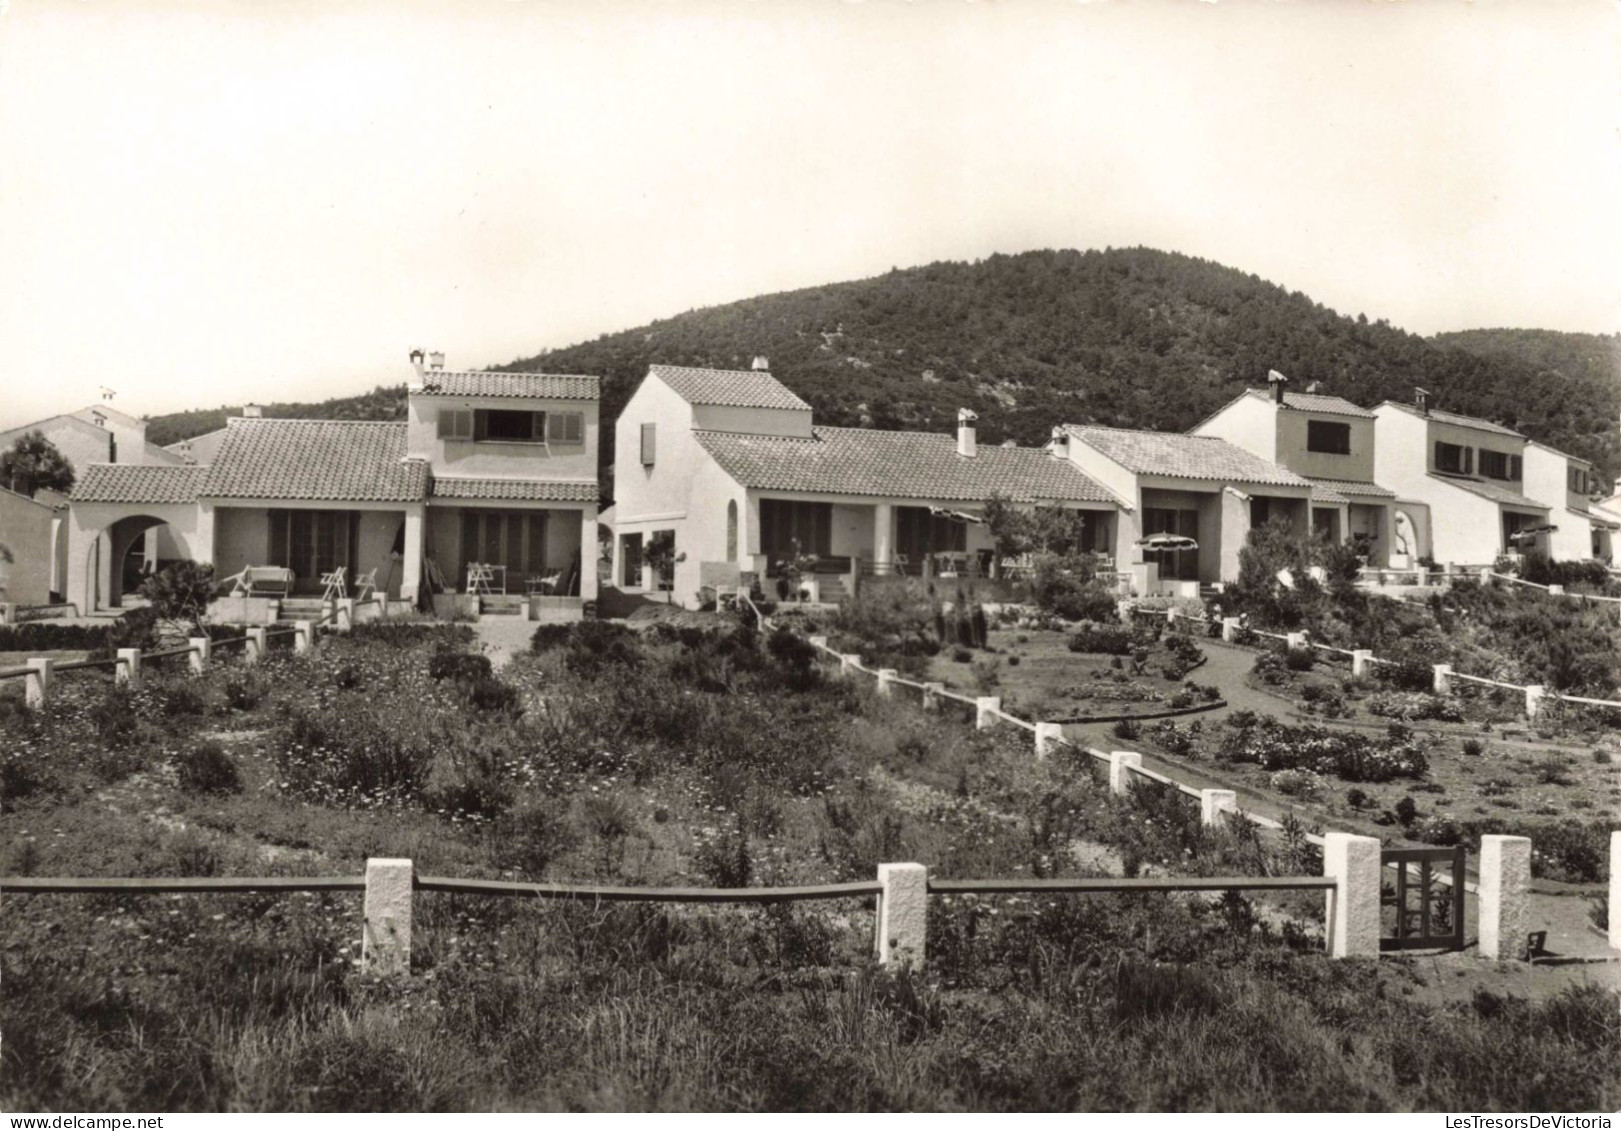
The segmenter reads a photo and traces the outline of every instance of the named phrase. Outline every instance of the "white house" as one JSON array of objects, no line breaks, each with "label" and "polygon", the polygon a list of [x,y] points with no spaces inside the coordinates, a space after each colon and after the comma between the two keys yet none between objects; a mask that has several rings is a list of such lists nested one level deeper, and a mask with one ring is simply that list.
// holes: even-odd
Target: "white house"
[{"label": "white house", "polygon": [[1421,503],[1397,500],[1395,491],[1375,481],[1376,416],[1372,411],[1337,396],[1285,391],[1286,377],[1274,371],[1269,376],[1270,390],[1248,389],[1190,431],[1195,435],[1220,437],[1311,482],[1311,528],[1314,533],[1359,545],[1372,566],[1390,566],[1398,514],[1406,515],[1405,529],[1417,529],[1427,523],[1426,508]]},{"label": "white house", "polygon": [[1535,441],[1528,441],[1523,456],[1524,486],[1526,495],[1549,504],[1552,529],[1548,534],[1549,553],[1557,561],[1591,559],[1607,561],[1612,558],[1614,533],[1621,528],[1621,517],[1609,516],[1595,509],[1589,499],[1602,490],[1595,468],[1590,462]]},{"label": "white house", "polygon": [[[613,584],[632,593],[668,584],[680,603],[694,603],[704,587],[738,584],[743,573],[767,577],[795,550],[818,557],[816,586],[824,600],[843,594],[842,577],[863,573],[910,572],[982,563],[993,545],[976,513],[994,493],[1028,504],[1058,505],[1086,511],[1088,547],[1106,551],[1113,545],[1117,500],[1077,468],[1042,449],[978,445],[971,412],[962,414],[957,435],[816,426],[810,406],[770,374],[763,357],[748,371],[652,365],[616,423]],[[643,551],[659,535],[673,540],[674,565],[667,580],[653,576]]]},{"label": "white house", "polygon": [[1493,422],[1432,409],[1427,391],[1419,390],[1413,405],[1387,401],[1376,407],[1375,480],[1403,497],[1428,504],[1429,529],[1417,528],[1412,554],[1461,565],[1489,565],[1502,553],[1518,547],[1517,533],[1541,529],[1534,543],[1546,551],[1551,506],[1526,494],[1524,476],[1526,438],[1515,430]]},{"label": "white house", "polygon": [[[1064,424],[1055,429],[1048,449],[1068,460],[1124,501],[1114,540],[1114,556],[1121,569],[1131,566],[1140,592],[1156,589],[1155,579],[1176,582],[1196,593],[1198,584],[1237,579],[1240,553],[1252,527],[1280,517],[1302,532],[1307,528],[1312,484],[1301,476],[1219,437],[1118,429],[1097,425]],[[1197,548],[1166,551],[1144,550],[1139,541],[1153,534],[1171,534],[1193,539]]]},{"label": "white house", "polygon": [[596,596],[598,380],[590,376],[446,371],[438,353],[427,367],[417,350],[406,422],[233,418],[208,465],[140,466],[93,464],[82,471],[71,502],[69,588],[83,610],[120,604],[120,563],[135,539],[153,526],[166,525],[187,559],[214,564],[218,576],[229,576],[252,564],[292,569],[296,592],[318,592],[320,575],[342,565],[352,576],[374,570],[381,591],[426,605],[426,593],[466,590],[469,562],[491,566],[495,588],[522,594],[533,584],[578,610]]}]

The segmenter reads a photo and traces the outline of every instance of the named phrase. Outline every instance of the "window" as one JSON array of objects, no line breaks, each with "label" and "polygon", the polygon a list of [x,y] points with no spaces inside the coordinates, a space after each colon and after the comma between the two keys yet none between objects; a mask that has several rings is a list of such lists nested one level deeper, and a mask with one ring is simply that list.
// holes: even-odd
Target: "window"
[{"label": "window", "polygon": [[478,441],[530,443],[544,442],[546,430],[546,413],[523,410],[500,410],[480,409],[474,411],[474,439]]},{"label": "window", "polygon": [[1332,454],[1351,454],[1351,429],[1348,423],[1328,421],[1309,420],[1307,424],[1307,449],[1312,452]]},{"label": "window", "polygon": [[584,443],[584,415],[576,412],[554,412],[546,415],[546,439],[549,444],[558,445],[578,445]]},{"label": "window", "polygon": [[473,412],[469,409],[441,409],[438,416],[438,438],[444,439],[471,440],[473,435]]},{"label": "window", "polygon": [[1466,447],[1437,441],[1435,448],[1435,469],[1440,472],[1458,474],[1471,474],[1473,470],[1473,450]]},{"label": "window", "polygon": [[467,563],[474,562],[506,566],[508,592],[521,592],[521,585],[527,575],[544,573],[546,569],[547,511],[505,511],[469,508],[461,513],[461,541],[462,581],[465,589]]},{"label": "window", "polygon": [[1500,480],[1510,479],[1510,459],[1506,453],[1488,449],[1482,449],[1479,454],[1479,469],[1482,476]]},{"label": "window", "polygon": [[735,500],[730,500],[727,505],[726,522],[726,562],[736,562],[738,557],[738,507]]},{"label": "window", "polygon": [[1568,490],[1573,493],[1584,495],[1589,494],[1592,489],[1589,483],[1587,469],[1571,465],[1568,469]]},{"label": "window", "polygon": [[641,427],[641,463],[645,466],[653,466],[655,462],[656,436],[656,423],[643,423]]}]

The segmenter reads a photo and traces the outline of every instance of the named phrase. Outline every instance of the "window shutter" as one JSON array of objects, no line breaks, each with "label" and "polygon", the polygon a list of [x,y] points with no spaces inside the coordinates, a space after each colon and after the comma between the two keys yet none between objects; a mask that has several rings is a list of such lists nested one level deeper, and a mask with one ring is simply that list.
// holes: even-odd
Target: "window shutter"
[{"label": "window shutter", "polygon": [[641,427],[641,461],[644,466],[652,466],[655,461],[656,435],[656,423],[643,423]]},{"label": "window shutter", "polygon": [[541,411],[532,413],[531,439],[542,442],[548,438],[548,413]]},{"label": "window shutter", "polygon": [[1434,464],[1437,470],[1444,469],[1445,463],[1443,456],[1444,444],[1438,440],[1434,446]]},{"label": "window shutter", "polygon": [[1512,456],[1509,460],[1509,478],[1516,480],[1521,479],[1522,467],[1522,457],[1516,456]]},{"label": "window shutter", "polygon": [[575,444],[583,442],[583,413],[550,413],[547,419],[547,439],[549,443],[564,444]]},{"label": "window shutter", "polygon": [[439,439],[451,438],[455,433],[455,410],[440,409],[438,413],[437,424],[437,435]]},{"label": "window shutter", "polygon": [[1470,447],[1463,447],[1461,450],[1462,458],[1461,462],[1462,466],[1461,469],[1464,474],[1473,474],[1475,450]]}]

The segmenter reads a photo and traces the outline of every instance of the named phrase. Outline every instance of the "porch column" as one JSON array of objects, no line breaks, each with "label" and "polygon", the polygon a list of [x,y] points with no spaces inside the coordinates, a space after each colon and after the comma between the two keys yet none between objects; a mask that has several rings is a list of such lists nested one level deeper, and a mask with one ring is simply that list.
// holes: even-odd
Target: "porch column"
[{"label": "porch column", "polygon": [[422,582],[422,563],[424,548],[425,504],[411,504],[405,511],[404,543],[400,593],[401,599],[414,604],[418,599]]},{"label": "porch column", "polygon": [[191,548],[194,560],[199,564],[213,564],[215,560],[215,505],[211,502],[199,501],[195,542]]},{"label": "porch column", "polygon": [[1237,579],[1239,571],[1239,555],[1246,542],[1250,527],[1250,497],[1228,485],[1220,493],[1220,517],[1219,580],[1232,581]]},{"label": "porch column", "polygon": [[1396,509],[1393,504],[1388,504],[1380,508],[1377,536],[1370,559],[1370,565],[1382,568],[1392,565],[1391,557],[1395,550],[1395,517]]},{"label": "porch column", "polygon": [[[583,507],[580,514],[580,555],[581,571],[579,587],[580,596],[583,601],[595,601],[598,597],[598,540],[597,535],[598,517],[596,505]],[[619,552],[616,545],[615,554],[616,559]]]},{"label": "porch column", "polygon": [[888,503],[879,503],[874,505],[874,560],[876,564],[875,572],[883,571],[893,564],[894,552],[893,542],[894,528],[893,505]]}]

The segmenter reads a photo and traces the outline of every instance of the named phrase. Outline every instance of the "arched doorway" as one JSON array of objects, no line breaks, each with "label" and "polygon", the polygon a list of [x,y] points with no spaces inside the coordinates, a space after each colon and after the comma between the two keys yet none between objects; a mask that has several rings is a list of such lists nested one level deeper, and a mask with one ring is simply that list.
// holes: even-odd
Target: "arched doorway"
[{"label": "arched doorway", "polygon": [[[166,520],[148,515],[133,515],[118,519],[101,532],[88,564],[89,580],[97,607],[121,607],[125,596],[132,593],[146,575],[156,571],[166,561],[182,555],[176,551],[173,535],[169,534]],[[171,548],[168,559],[163,553],[166,546]]]}]

